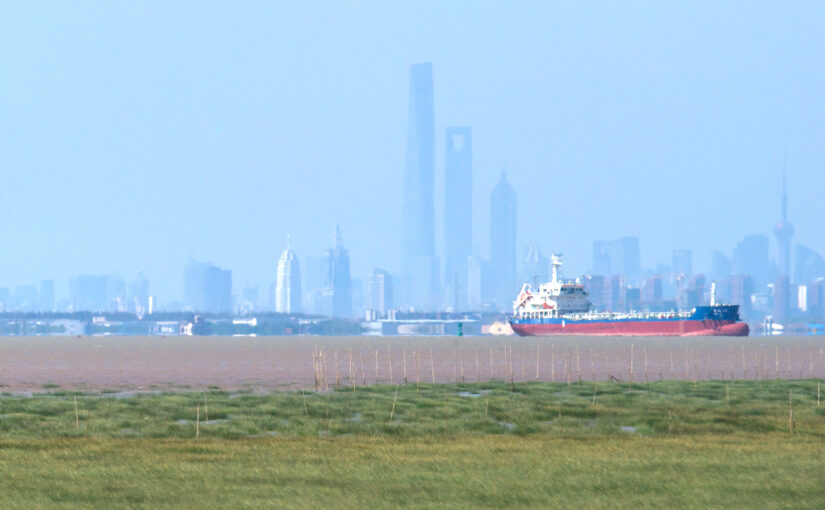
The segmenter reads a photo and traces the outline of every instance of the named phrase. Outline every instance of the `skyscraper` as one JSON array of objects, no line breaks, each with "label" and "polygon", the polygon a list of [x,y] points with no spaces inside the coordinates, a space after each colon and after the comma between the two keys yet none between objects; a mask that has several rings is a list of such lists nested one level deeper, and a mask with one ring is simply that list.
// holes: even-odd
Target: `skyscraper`
[{"label": "skyscraper", "polygon": [[797,284],[807,285],[820,277],[825,277],[825,259],[815,251],[807,247],[797,243],[794,252],[793,282]]},{"label": "skyscraper", "polygon": [[275,294],[275,306],[276,312],[289,314],[301,312],[301,276],[299,263],[295,254],[291,249],[289,235],[287,238],[287,247],[281,255],[278,262],[277,269],[277,276]]},{"label": "skyscraper", "polygon": [[517,199],[516,194],[507,180],[506,173],[502,172],[501,178],[491,194],[491,263],[494,280],[494,299],[499,310],[508,310],[519,289],[516,280],[516,239],[517,217]]},{"label": "skyscraper", "polygon": [[672,260],[672,267],[671,265],[672,274],[677,275],[683,275],[686,277],[692,276],[692,254],[690,250],[686,249],[678,249],[673,251]]},{"label": "skyscraper", "polygon": [[393,305],[393,293],[392,278],[390,274],[383,270],[375,268],[369,278],[369,307],[382,316],[392,309]]},{"label": "skyscraper", "polygon": [[185,268],[184,281],[184,304],[193,311],[198,312],[217,313],[230,313],[232,309],[232,284],[231,271],[206,263],[202,263],[191,260]]},{"label": "skyscraper", "polygon": [[329,316],[339,318],[348,318],[352,316],[352,284],[350,275],[348,250],[344,249],[340,226],[336,223],[336,228],[333,247],[327,250],[324,255],[325,272],[322,292],[325,302],[326,312]]},{"label": "skyscraper", "polygon": [[638,237],[626,236],[614,241],[593,241],[593,274],[612,275],[620,275],[632,280],[638,277],[641,271],[639,241]]},{"label": "skyscraper", "polygon": [[774,228],[774,232],[779,244],[779,268],[782,275],[790,276],[791,272],[791,251],[790,253],[791,240],[794,234],[794,227],[787,219],[787,200],[785,172],[783,167],[782,197],[781,200],[781,218]]},{"label": "skyscraper", "polygon": [[401,251],[402,288],[406,303],[420,308],[433,308],[438,286],[438,264],[435,254],[434,231],[434,152],[435,148],[432,63],[422,63],[411,66],[406,159],[402,206]]},{"label": "skyscraper", "polygon": [[775,276],[775,271],[772,267],[769,257],[769,240],[766,235],[759,234],[747,236],[734,247],[733,258],[733,273],[740,275],[750,275],[754,280],[756,284],[764,285],[773,280]]},{"label": "skyscraper", "polygon": [[472,140],[470,127],[453,127],[446,130],[445,159],[444,248],[445,252],[444,286],[448,291],[446,298],[448,306],[467,306],[467,260],[471,253],[472,233]]}]

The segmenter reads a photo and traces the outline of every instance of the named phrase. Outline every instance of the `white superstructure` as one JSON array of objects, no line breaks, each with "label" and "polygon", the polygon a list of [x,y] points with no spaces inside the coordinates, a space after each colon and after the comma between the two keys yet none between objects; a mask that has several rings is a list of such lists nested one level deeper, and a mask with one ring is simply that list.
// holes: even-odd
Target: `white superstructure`
[{"label": "white superstructure", "polygon": [[580,279],[573,281],[563,281],[560,277],[560,269],[562,265],[561,256],[553,254],[551,258],[552,270],[552,281],[539,285],[538,291],[533,292],[529,284],[524,284],[518,298],[513,304],[515,316],[523,318],[555,318],[566,315],[587,313],[591,307],[587,294]]}]

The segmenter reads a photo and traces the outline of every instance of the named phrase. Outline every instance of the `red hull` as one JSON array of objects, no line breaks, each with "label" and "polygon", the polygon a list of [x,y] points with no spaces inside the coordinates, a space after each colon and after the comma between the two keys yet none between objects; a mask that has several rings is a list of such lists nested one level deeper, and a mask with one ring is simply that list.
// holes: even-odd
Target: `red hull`
[{"label": "red hull", "polygon": [[575,322],[544,324],[525,324],[511,323],[512,328],[519,336],[579,335],[604,336],[748,336],[749,328],[747,323],[727,321],[699,320],[663,320],[655,321]]}]

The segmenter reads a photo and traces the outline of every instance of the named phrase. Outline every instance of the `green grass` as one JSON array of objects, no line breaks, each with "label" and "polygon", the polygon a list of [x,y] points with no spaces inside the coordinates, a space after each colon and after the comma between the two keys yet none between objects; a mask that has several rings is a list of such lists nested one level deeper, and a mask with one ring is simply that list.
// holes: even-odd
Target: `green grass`
[{"label": "green grass", "polygon": [[[600,384],[496,383],[357,387],[325,393],[279,392],[268,394],[205,392],[123,395],[115,393],[77,394],[60,390],[28,397],[5,394],[0,398],[0,508],[145,506],[232,508],[242,507],[481,508],[521,507],[632,508],[825,508],[825,487],[822,483],[825,458],[825,408],[817,406],[817,380],[795,381],[668,381],[645,384]],[[789,391],[793,392],[795,434],[789,432]],[[195,439],[197,405],[200,409],[199,439]]]},{"label": "green grass", "polygon": [[230,393],[221,391],[124,395],[104,392],[92,395],[58,391],[30,396],[4,395],[0,400],[0,438],[34,439],[82,437],[89,438],[191,438],[196,434],[197,409],[200,405],[200,438],[242,438],[252,436],[348,436],[410,437],[512,434],[520,435],[543,434],[584,437],[633,433],[644,436],[788,432],[789,424],[789,391],[793,391],[796,434],[825,436],[825,406],[817,407],[817,381],[708,381],[699,383],[668,381],[634,385],[606,383],[561,384],[539,383],[487,383],[448,385],[371,386],[327,392]]}]

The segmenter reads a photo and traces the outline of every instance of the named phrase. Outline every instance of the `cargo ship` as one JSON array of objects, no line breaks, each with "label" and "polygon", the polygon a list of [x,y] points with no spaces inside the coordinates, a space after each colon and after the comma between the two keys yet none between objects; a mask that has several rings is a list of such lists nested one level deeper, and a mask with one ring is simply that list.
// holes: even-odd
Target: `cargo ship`
[{"label": "cargo ship", "polygon": [[560,256],[552,255],[552,279],[533,291],[529,284],[524,284],[513,306],[513,316],[508,320],[514,332],[521,336],[573,335],[620,336],[746,336],[750,333],[748,325],[740,321],[738,304],[716,304],[715,285],[712,286],[710,305],[698,306],[689,311],[649,312],[633,312],[619,313],[594,311],[581,280],[563,281],[559,276],[562,263]]}]

